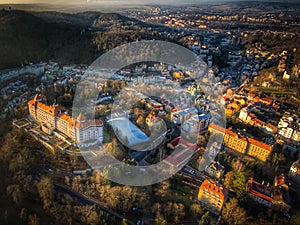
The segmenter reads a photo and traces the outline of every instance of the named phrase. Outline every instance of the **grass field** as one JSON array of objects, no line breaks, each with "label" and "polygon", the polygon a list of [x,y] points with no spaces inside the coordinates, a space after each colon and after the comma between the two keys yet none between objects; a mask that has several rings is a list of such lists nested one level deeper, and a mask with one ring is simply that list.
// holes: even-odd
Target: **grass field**
[{"label": "grass field", "polygon": [[294,93],[290,91],[280,90],[276,88],[265,87],[261,87],[260,90],[266,93],[269,93],[279,95],[293,95]]}]

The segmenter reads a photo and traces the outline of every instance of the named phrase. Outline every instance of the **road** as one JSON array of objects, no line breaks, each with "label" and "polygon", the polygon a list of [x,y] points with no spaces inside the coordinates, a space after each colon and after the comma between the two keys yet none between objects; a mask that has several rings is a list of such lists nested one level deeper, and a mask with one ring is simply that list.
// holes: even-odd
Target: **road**
[{"label": "road", "polygon": [[183,167],[180,172],[183,176],[183,182],[189,185],[199,188],[205,179],[209,179],[206,175],[199,171],[187,165]]}]

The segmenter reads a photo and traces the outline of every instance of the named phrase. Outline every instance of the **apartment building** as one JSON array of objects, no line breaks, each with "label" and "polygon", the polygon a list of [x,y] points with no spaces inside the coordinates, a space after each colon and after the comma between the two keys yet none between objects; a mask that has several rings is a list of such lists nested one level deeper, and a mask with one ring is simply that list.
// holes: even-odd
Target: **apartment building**
[{"label": "apartment building", "polygon": [[206,179],[199,188],[198,199],[203,207],[214,213],[218,215],[221,211],[225,202],[226,202],[228,195],[228,190],[221,185],[214,181]]}]

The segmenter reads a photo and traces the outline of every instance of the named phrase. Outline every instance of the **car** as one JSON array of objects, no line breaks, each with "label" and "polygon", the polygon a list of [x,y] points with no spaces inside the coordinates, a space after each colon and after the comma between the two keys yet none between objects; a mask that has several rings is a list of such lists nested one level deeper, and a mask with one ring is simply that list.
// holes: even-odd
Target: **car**
[{"label": "car", "polygon": [[194,174],[196,172],[194,170],[190,169],[189,172],[190,174]]}]

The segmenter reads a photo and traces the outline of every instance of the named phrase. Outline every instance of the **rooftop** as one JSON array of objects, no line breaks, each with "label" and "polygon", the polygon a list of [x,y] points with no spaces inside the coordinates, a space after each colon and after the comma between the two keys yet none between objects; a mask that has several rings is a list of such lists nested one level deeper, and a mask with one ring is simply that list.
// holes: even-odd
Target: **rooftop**
[{"label": "rooftop", "polygon": [[251,138],[248,138],[248,142],[259,147],[267,150],[272,151],[272,146],[269,145],[264,143]]},{"label": "rooftop", "polygon": [[227,197],[228,191],[226,188],[224,188],[216,182],[211,180],[207,180],[207,178],[202,184],[200,187],[200,190],[206,190],[208,191],[215,196],[216,196],[220,199],[224,201]]},{"label": "rooftop", "polygon": [[118,135],[120,135],[121,136],[119,138],[123,139],[124,142],[126,138],[127,138],[129,146],[133,146],[139,144],[148,142],[150,140],[148,136],[142,131],[133,123],[126,117],[119,117],[117,118],[113,118],[108,122],[116,129],[118,129]]}]

